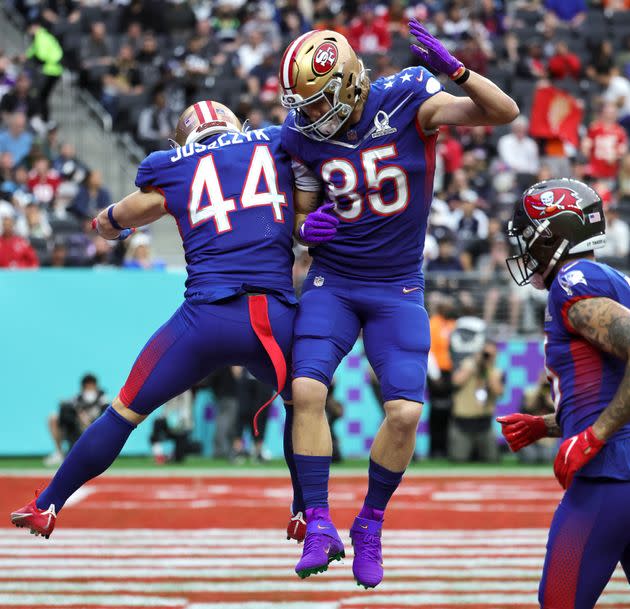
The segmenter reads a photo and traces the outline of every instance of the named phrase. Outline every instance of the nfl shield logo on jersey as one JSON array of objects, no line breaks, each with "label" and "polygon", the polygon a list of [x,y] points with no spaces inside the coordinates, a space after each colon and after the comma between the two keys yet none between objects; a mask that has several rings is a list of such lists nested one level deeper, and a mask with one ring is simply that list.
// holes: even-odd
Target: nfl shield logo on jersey
[{"label": "nfl shield logo on jersey", "polygon": [[324,282],[325,280],[323,276],[316,276],[313,281],[313,285],[316,287],[320,287],[324,285]]},{"label": "nfl shield logo on jersey", "polygon": [[376,115],[374,119],[375,130],[372,134],[372,138],[381,137],[390,134],[395,133],[398,129],[390,127],[389,122],[389,116],[381,109]]}]

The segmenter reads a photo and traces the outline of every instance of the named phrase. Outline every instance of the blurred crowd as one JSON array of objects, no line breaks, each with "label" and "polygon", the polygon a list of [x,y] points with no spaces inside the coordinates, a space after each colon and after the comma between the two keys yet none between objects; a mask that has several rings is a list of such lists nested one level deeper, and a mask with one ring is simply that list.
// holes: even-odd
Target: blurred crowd
[{"label": "blurred crowd", "polygon": [[[461,293],[465,306],[474,307],[487,324],[502,323],[506,331],[537,331],[542,304],[534,292],[509,286],[504,261],[511,247],[503,231],[514,202],[529,183],[554,176],[574,176],[592,182],[605,202],[609,242],[600,255],[620,268],[629,268],[630,162],[627,139],[630,122],[630,3],[626,0],[404,0],[377,2],[358,0],[193,0],[185,3],[179,0],[15,0],[11,3],[26,21],[58,42],[64,56],[56,60],[113,116],[115,128],[133,134],[146,151],[164,147],[179,112],[198,99],[213,98],[229,105],[254,128],[283,122],[285,111],[280,105],[277,71],[281,53],[288,42],[311,28],[332,28],[346,35],[364,60],[372,79],[389,76],[418,59],[409,52],[408,19],[419,18],[464,63],[494,81],[518,101],[522,115],[508,128],[441,128],[438,141],[435,193],[424,257],[428,290]],[[0,241],[0,266],[128,264],[137,268],[154,268],[147,236],[138,236],[138,244],[112,246],[90,233],[87,219],[111,200],[98,171],[87,168],[69,145],[59,141],[45,106],[56,75],[41,76],[45,60],[37,60],[0,56],[2,129],[0,133],[0,214],[3,223]],[[299,249],[295,273],[298,284],[308,263],[308,255]]]}]

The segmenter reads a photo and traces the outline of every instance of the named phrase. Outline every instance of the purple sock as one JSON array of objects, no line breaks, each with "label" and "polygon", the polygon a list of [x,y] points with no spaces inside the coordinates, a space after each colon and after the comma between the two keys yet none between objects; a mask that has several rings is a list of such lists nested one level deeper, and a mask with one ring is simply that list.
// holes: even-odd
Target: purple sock
[{"label": "purple sock", "polygon": [[404,472],[393,472],[378,464],[370,458],[369,467],[369,477],[368,490],[363,507],[359,515],[361,517],[376,520],[382,520],[383,514],[390,499],[402,480]]},{"label": "purple sock", "polygon": [[110,405],[104,413],[88,427],[76,442],[49,484],[37,499],[36,504],[39,509],[46,509],[50,504],[54,504],[57,512],[61,509],[69,497],[86,482],[102,473],[111,465],[122,449],[131,432],[136,428],[133,424],[116,412]]},{"label": "purple sock", "polygon": [[293,490],[292,512],[294,515],[300,512],[304,513],[305,509],[302,491],[298,478],[293,451],[292,438],[293,410],[293,405],[284,404],[285,412],[285,423],[283,441],[284,456],[290,473]]},{"label": "purple sock", "polygon": [[295,454],[293,456],[297,474],[302,491],[305,508],[328,508],[328,484],[330,468],[332,457],[328,456],[310,456]]}]

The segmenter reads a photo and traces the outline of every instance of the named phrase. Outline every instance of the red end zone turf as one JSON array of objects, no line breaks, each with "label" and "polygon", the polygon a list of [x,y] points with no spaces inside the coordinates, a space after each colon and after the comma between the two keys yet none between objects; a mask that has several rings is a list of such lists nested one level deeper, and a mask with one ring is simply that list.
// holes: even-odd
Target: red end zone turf
[{"label": "red end zone turf", "polygon": [[[553,478],[407,477],[387,512],[383,538],[385,573],[384,584],[369,592],[356,588],[351,573],[352,553],[347,531],[365,493],[365,477],[334,476],[331,486],[332,513],[346,546],[347,556],[343,564],[336,563],[323,575],[299,581],[293,570],[301,549],[284,538],[289,511],[290,485],[284,477],[170,477],[106,476],[81,489],[65,507],[49,542],[9,526],[9,512],[26,501],[43,478],[0,477],[0,504],[6,516],[0,535],[0,605],[3,609],[63,607],[73,609],[157,609],[408,609],[414,607],[437,609],[534,609],[548,525],[561,492]],[[623,575],[618,571],[599,607],[630,608],[630,596]]]}]

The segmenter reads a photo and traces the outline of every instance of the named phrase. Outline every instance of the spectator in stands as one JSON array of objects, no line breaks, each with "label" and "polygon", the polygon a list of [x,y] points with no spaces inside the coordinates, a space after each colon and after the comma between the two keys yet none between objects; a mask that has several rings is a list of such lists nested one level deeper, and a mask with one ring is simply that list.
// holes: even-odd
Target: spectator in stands
[{"label": "spectator in stands", "polygon": [[246,18],[240,32],[243,38],[247,40],[254,31],[261,33],[265,44],[272,50],[276,52],[280,51],[281,44],[280,28],[278,24],[274,19],[275,6],[267,2],[260,2],[256,4],[248,2],[245,8]]},{"label": "spectator in stands", "polygon": [[[505,236],[505,230],[501,222],[495,218],[491,218],[489,222],[489,229],[487,242],[488,250],[479,258],[480,280],[480,286],[483,292],[483,318],[487,326],[498,321],[497,311],[499,304],[502,300],[506,302],[507,315],[501,315],[502,319],[508,318],[511,328],[514,333],[518,332],[523,302],[526,293],[521,289],[513,289],[505,262],[510,253],[509,246]],[[509,285],[508,291],[504,288]]]},{"label": "spectator in stands", "polygon": [[457,275],[463,272],[464,268],[457,254],[457,249],[455,236],[445,229],[440,228],[440,230],[434,229],[434,233],[440,233],[440,237],[437,238],[438,246],[438,253],[437,257],[427,263],[426,268],[427,274],[436,287],[436,289],[447,291],[457,289],[459,284]]},{"label": "spectator in stands", "polygon": [[0,153],[9,152],[13,159],[15,166],[20,165],[29,156],[33,142],[33,135],[26,129],[26,115],[21,112],[17,112],[9,116],[8,123],[8,129],[0,132]]},{"label": "spectator in stands", "polygon": [[138,122],[138,137],[140,142],[144,147],[147,153],[164,148],[167,139],[172,135],[177,116],[167,107],[164,86],[157,86],[153,93],[153,101],[152,105],[144,108],[140,114]]},{"label": "spectator in stands", "polygon": [[592,178],[606,180],[615,180],[619,168],[621,159],[626,153],[628,149],[626,132],[617,122],[617,110],[614,104],[606,103],[602,108],[597,119],[590,124],[586,137],[582,140],[582,152],[588,159],[588,164],[585,170],[586,174]]},{"label": "spectator in stands", "polygon": [[99,211],[107,207],[112,204],[112,198],[108,189],[103,186],[103,182],[102,173],[97,170],[93,170],[88,173],[83,185],[80,188],[68,211],[81,219],[86,218],[90,220],[97,215]]},{"label": "spectator in stands", "polygon": [[30,119],[41,114],[41,108],[39,99],[38,99],[36,90],[32,86],[32,80],[26,72],[22,72],[17,78],[15,83],[15,87],[3,96],[0,103],[0,112],[3,115],[18,112],[24,113]]},{"label": "spectator in stands", "polygon": [[511,124],[511,133],[501,136],[498,141],[497,148],[500,159],[514,172],[523,176],[521,181],[528,182],[532,182],[532,177],[538,173],[540,166],[538,147],[535,141],[527,135],[529,124],[527,118],[521,115]]},{"label": "spectator in stands", "polygon": [[464,31],[460,38],[462,43],[456,48],[455,56],[470,69],[482,75],[486,75],[488,62],[491,55],[485,47],[480,44],[479,38]]},{"label": "spectator in stands", "polygon": [[455,389],[453,400],[453,409],[448,436],[448,451],[451,461],[464,462],[476,459],[486,462],[497,462],[499,458],[497,441],[493,428],[493,421],[496,403],[504,391],[503,375],[496,365],[497,348],[493,341],[487,340],[479,353],[464,358],[453,372],[452,379]]},{"label": "spectator in stands", "polygon": [[103,87],[101,100],[103,105],[114,118],[118,116],[120,99],[123,95],[130,98],[139,96],[144,90],[141,80],[141,75],[134,54],[132,47],[128,45],[123,45],[120,49],[115,61],[109,68],[107,72],[103,77]]},{"label": "spectator in stands", "polygon": [[278,99],[279,89],[277,62],[277,56],[270,52],[263,56],[262,61],[251,70],[247,79],[247,85],[249,94],[255,99],[260,98],[265,104]]},{"label": "spectator in stands", "polygon": [[613,46],[610,40],[605,39],[592,47],[591,52],[591,60],[585,71],[587,77],[591,80],[604,84],[604,81],[610,74],[615,65],[615,55]]},{"label": "spectator in stands", "polygon": [[546,76],[546,68],[543,53],[543,48],[541,44],[537,42],[529,42],[525,48],[521,50],[516,68],[516,75],[521,78],[537,80]]},{"label": "spectator in stands", "polygon": [[453,390],[451,378],[452,372],[452,364],[449,347],[451,333],[455,325],[456,316],[455,301],[453,297],[449,295],[436,293],[431,309],[435,312],[430,317],[431,353],[440,375],[429,375],[427,379],[430,404],[429,418],[430,454],[431,458],[442,458],[447,456],[447,433],[452,406],[452,398]]},{"label": "spectator in stands", "polygon": [[68,209],[71,205],[77,195],[79,188],[77,184],[71,181],[65,181],[60,184],[58,188],[50,210],[50,217],[56,220],[66,220],[74,218],[68,213]]},{"label": "spectator in stands", "polygon": [[80,59],[80,76],[82,84],[94,94],[99,95],[103,78],[114,61],[113,45],[103,22],[97,21],[90,24],[90,33],[88,37],[83,39],[81,46]]},{"label": "spectator in stands", "polygon": [[613,68],[608,75],[603,78],[603,83],[607,86],[602,96],[604,101],[615,105],[618,109],[618,122],[623,125],[627,133],[630,132],[630,81],[625,77],[620,75],[617,68]]},{"label": "spectator in stands", "polygon": [[35,268],[39,266],[39,262],[36,253],[26,240],[15,233],[15,220],[12,214],[2,216],[2,233],[0,236],[0,268]]},{"label": "spectator in stands", "polygon": [[471,27],[471,22],[462,8],[461,4],[456,2],[452,2],[448,10],[446,19],[444,23],[444,32],[447,37],[457,40],[462,38],[465,33],[469,32]]},{"label": "spectator in stands", "polygon": [[598,252],[598,257],[605,258],[616,258],[618,264],[627,265],[628,261],[628,254],[630,250],[630,229],[627,223],[620,218],[618,205],[612,205],[607,207],[605,212],[606,222],[606,243]]},{"label": "spectator in stands", "polygon": [[56,170],[64,181],[70,181],[78,185],[84,181],[87,176],[88,171],[86,166],[77,158],[75,146],[67,142],[60,145],[59,154],[53,161],[52,169]]},{"label": "spectator in stands", "polygon": [[367,3],[361,6],[360,14],[351,21],[348,34],[349,42],[359,55],[374,55],[388,52],[391,46],[391,37],[388,28],[386,19],[382,16],[377,16],[375,4]]},{"label": "spectator in stands", "polygon": [[565,41],[558,41],[555,46],[555,52],[548,62],[548,70],[551,77],[555,79],[561,80],[565,78],[572,78],[576,80],[580,78],[582,69],[581,62],[579,58],[575,53],[571,53],[567,44]]},{"label": "spectator in stands", "polygon": [[312,29],[311,25],[306,15],[304,10],[301,9],[299,0],[288,0],[280,7],[279,14],[280,30],[284,40],[295,40],[299,35]]},{"label": "spectator in stands", "polygon": [[[141,47],[143,39],[143,31],[141,22],[137,21],[131,21],[126,28],[126,33],[121,37],[120,46],[127,45],[131,47],[134,53],[138,52]],[[142,23],[147,23],[147,21],[143,19]]]},{"label": "spectator in stands", "polygon": [[[162,77],[164,64],[164,59],[158,48],[158,40],[153,32],[148,32],[144,35],[141,49],[136,54],[136,58],[141,74],[143,85],[148,88],[154,88],[159,84]],[[209,50],[205,54],[210,55]]]},{"label": "spectator in stands", "polygon": [[0,199],[10,200],[14,191],[17,187],[14,177],[14,163],[13,158],[10,152],[4,152],[0,154]]},{"label": "spectator in stands", "polygon": [[29,203],[24,210],[24,216],[20,218],[16,224],[16,232],[20,234],[31,241],[35,239],[40,240],[46,240],[50,238],[52,234],[52,230],[48,220],[46,212],[41,209],[36,203]]},{"label": "spectator in stands", "polygon": [[444,165],[444,171],[446,175],[445,186],[449,186],[455,173],[462,167],[463,153],[463,148],[459,138],[454,137],[452,128],[445,127],[439,130],[436,151],[438,155],[442,158]]},{"label": "spectator in stands", "polygon": [[241,74],[245,78],[250,74],[252,70],[262,62],[264,57],[267,56],[273,52],[272,48],[266,43],[262,33],[254,30],[247,41],[239,47],[238,54],[238,58],[240,66]]},{"label": "spectator in stands", "polygon": [[34,202],[47,207],[51,205],[61,181],[59,174],[56,170],[50,168],[50,163],[48,159],[42,156],[36,159],[33,164],[33,168],[29,173],[28,187],[33,195]]},{"label": "spectator in stands", "polygon": [[28,33],[32,38],[32,42],[26,53],[26,57],[36,62],[39,70],[37,88],[43,121],[49,121],[49,97],[57,81],[64,71],[61,62],[63,55],[63,51],[59,42],[40,22],[34,22],[28,28]]},{"label": "spectator in stands", "polygon": [[630,154],[626,154],[622,159],[618,176],[618,195],[623,201],[622,205],[626,205],[630,204]]},{"label": "spectator in stands", "polygon": [[453,214],[453,223],[461,250],[461,258],[464,269],[470,270],[483,249],[483,245],[488,235],[488,219],[486,215],[479,207],[480,201],[476,192],[469,189],[462,191],[459,195],[459,204]]},{"label": "spectator in stands", "polygon": [[138,232],[130,240],[127,258],[123,266],[128,269],[147,270],[163,270],[167,267],[163,261],[153,259],[150,247],[150,237],[145,233]]},{"label": "spectator in stands", "polygon": [[0,101],[14,86],[16,81],[13,64],[8,56],[4,54],[4,50],[0,49]]},{"label": "spectator in stands", "polygon": [[46,266],[54,268],[63,268],[68,266],[67,253],[68,255],[67,248],[64,239],[60,239],[55,241],[54,240],[49,262]]},{"label": "spectator in stands", "polygon": [[64,443],[68,443],[67,450],[69,450],[88,426],[101,415],[108,406],[109,400],[105,393],[99,386],[97,377],[92,374],[87,374],[82,377],[80,391],[75,397],[61,402],[58,413],[50,415],[48,419],[48,427],[55,446],[54,452],[44,459],[44,464],[48,466],[59,465],[64,459]]},{"label": "spectator in stands", "polygon": [[574,28],[578,27],[583,23],[586,16],[586,0],[545,0],[545,8],[551,12],[562,21]]}]

